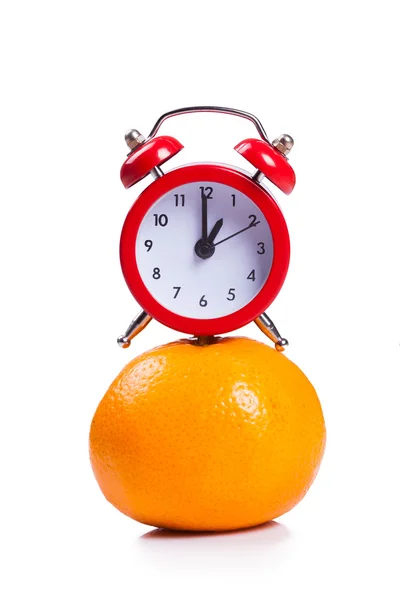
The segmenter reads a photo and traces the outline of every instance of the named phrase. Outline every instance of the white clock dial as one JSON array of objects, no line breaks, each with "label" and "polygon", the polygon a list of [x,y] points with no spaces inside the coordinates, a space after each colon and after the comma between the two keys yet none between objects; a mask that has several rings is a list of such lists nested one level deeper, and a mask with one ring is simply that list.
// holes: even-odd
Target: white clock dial
[{"label": "white clock dial", "polygon": [[[234,188],[220,183],[210,182],[194,182],[177,187],[160,198],[146,214],[139,228],[136,244],[136,257],[140,276],[151,294],[160,304],[177,315],[197,319],[219,318],[235,312],[247,305],[260,291],[267,279],[270,272],[273,258],[273,242],[269,224],[257,205],[247,196]],[[218,231],[213,242],[204,243],[203,217],[205,204],[207,205],[207,237]]]}]

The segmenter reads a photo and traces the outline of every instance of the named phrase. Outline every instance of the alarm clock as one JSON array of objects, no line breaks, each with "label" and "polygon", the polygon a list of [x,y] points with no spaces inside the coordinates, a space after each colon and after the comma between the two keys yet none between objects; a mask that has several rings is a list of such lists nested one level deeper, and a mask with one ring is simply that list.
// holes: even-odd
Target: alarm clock
[{"label": "alarm clock", "polygon": [[[131,187],[150,174],[154,180],[139,196],[130,209],[123,225],[120,242],[120,258],[123,275],[130,291],[142,309],[123,335],[118,338],[118,344],[124,348],[129,347],[131,340],[143,330],[153,318],[172,329],[195,336],[201,343],[217,335],[235,330],[253,321],[274,343],[277,350],[282,351],[288,343],[281,335],[265,311],[280,291],[288,271],[290,252],[289,234],[284,217],[272,193],[264,184],[264,177],[285,194],[290,194],[295,186],[295,174],[286,157],[293,146],[293,139],[285,134],[270,142],[260,121],[252,114],[234,109],[212,106],[200,106],[177,109],[164,114],[157,121],[147,139],[137,130],[130,130],[125,136],[130,152],[121,169],[121,180],[126,189]],[[184,148],[174,136],[156,135],[165,119],[184,114],[214,111],[251,120],[260,137],[244,139],[234,147],[255,169],[253,175],[233,166],[218,164],[190,164],[165,172],[160,167]]]}]

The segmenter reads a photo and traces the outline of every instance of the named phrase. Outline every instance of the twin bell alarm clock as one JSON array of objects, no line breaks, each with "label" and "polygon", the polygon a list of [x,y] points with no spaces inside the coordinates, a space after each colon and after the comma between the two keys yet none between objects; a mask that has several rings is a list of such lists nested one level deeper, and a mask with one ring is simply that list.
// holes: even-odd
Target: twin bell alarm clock
[{"label": "twin bell alarm clock", "polygon": [[[273,341],[277,350],[282,351],[287,343],[265,312],[280,291],[288,270],[290,251],[289,233],[284,217],[273,195],[264,183],[265,178],[284,194],[290,194],[295,186],[295,174],[287,159],[294,140],[286,134],[270,142],[260,121],[252,114],[234,109],[212,106],[199,106],[178,109],[163,114],[157,121],[147,138],[133,128],[125,136],[130,151],[121,169],[121,180],[125,188],[130,188],[150,174],[153,179],[135,201],[128,213],[123,226],[120,241],[120,257],[123,274],[129,289],[142,309],[117,342],[122,348],[128,348],[131,341],[153,318],[171,329],[195,336],[202,340],[238,329],[252,321]],[[164,165],[184,148],[175,137],[156,134],[166,119],[184,114],[205,112],[222,113],[247,119],[254,124],[259,137],[245,139],[235,146],[235,150],[246,159],[254,170],[248,173],[235,166],[203,163],[185,165],[165,172]]]}]

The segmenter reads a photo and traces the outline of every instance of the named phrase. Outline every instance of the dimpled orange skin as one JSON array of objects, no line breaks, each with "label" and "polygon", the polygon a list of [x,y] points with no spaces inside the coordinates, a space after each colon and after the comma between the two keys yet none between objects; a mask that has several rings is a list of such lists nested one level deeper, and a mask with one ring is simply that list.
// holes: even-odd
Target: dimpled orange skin
[{"label": "dimpled orange skin", "polygon": [[172,529],[217,531],[243,528],[267,522],[287,512],[301,500],[316,476],[325,448],[325,425],[320,403],[313,387],[301,370],[285,356],[262,343],[244,338],[222,338],[219,342],[200,347],[185,339],[146,352],[129,363],[111,385],[98,407],[93,419],[90,434],[90,457],[96,479],[107,500],[125,514],[143,523]]}]

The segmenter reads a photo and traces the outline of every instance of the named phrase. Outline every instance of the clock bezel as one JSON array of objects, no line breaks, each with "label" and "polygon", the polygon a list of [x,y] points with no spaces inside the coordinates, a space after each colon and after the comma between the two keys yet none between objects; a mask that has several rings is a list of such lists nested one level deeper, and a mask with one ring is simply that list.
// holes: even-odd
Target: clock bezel
[{"label": "clock bezel", "polygon": [[[178,331],[196,336],[221,334],[236,330],[252,321],[265,311],[279,293],[287,274],[290,257],[290,239],[285,219],[278,205],[270,193],[258,183],[252,180],[250,176],[230,166],[211,164],[196,164],[177,168],[157,179],[141,193],[127,214],[121,233],[120,246],[120,258],[123,275],[130,291],[141,307],[152,317],[166,326]],[[179,315],[166,308],[155,299],[142,280],[137,264],[136,253],[136,241],[139,229],[143,219],[152,206],[163,196],[179,186],[199,181],[220,183],[231,186],[249,197],[264,215],[270,227],[274,248],[273,260],[268,278],[259,292],[248,304],[231,314],[211,319],[197,319]]]}]

